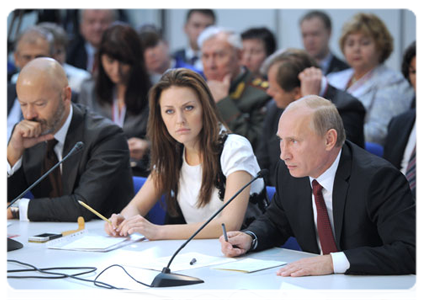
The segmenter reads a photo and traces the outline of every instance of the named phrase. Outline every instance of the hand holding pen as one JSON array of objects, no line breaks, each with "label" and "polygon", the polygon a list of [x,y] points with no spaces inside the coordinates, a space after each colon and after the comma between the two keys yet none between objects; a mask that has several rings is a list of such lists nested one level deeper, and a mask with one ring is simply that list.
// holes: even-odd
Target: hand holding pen
[{"label": "hand holding pen", "polygon": [[246,253],[250,249],[251,245],[251,237],[243,232],[237,231],[233,231],[227,232],[226,229],[225,224],[222,223],[222,227],[223,235],[218,239],[221,243],[221,247],[222,251],[226,256],[230,257],[234,257],[242,255]]}]

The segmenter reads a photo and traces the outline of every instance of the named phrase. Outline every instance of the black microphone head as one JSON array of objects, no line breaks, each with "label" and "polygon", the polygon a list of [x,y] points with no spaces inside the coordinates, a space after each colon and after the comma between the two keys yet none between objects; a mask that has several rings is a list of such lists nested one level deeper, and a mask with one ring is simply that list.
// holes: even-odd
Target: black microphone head
[{"label": "black microphone head", "polygon": [[258,178],[259,177],[266,177],[269,173],[270,172],[266,169],[263,169],[261,170],[257,173]]},{"label": "black microphone head", "polygon": [[81,141],[80,141],[76,143],[74,147],[75,151],[74,154],[80,152],[82,149],[83,151],[84,145],[85,144]]}]

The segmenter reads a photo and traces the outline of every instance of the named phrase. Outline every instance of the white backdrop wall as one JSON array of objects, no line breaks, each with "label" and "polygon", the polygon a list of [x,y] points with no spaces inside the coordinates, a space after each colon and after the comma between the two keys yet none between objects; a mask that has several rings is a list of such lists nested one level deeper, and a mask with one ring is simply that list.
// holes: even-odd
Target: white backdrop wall
[{"label": "white backdrop wall", "polygon": [[[214,9],[217,16],[217,25],[231,28],[239,32],[241,32],[251,27],[265,26],[274,32],[278,43],[278,48],[294,47],[298,48],[302,48],[301,34],[299,28],[299,20],[310,9]],[[416,18],[414,13],[407,9],[323,9],[331,16],[333,30],[330,44],[332,51],[343,59],[342,51],[339,49],[338,42],[344,22],[349,19],[355,14],[359,12],[368,12],[373,13],[380,17],[386,24],[394,39],[394,51],[388,60],[387,65],[392,68],[399,70],[402,58],[403,51],[410,43],[416,39]],[[162,28],[172,51],[178,48],[183,47],[187,44],[187,39],[184,33],[183,28],[188,9],[127,9],[126,13],[132,25],[137,27],[144,23],[152,23]],[[27,14],[25,19],[21,28],[22,29],[33,24],[36,20],[31,14]],[[10,23],[11,13],[8,19],[8,24]]]}]

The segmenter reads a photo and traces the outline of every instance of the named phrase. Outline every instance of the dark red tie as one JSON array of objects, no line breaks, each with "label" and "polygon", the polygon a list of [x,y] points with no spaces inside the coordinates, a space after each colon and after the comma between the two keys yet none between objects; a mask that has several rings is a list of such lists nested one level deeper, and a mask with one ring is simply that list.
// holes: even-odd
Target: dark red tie
[{"label": "dark red tie", "polygon": [[314,179],[312,183],[313,189],[313,193],[315,200],[316,207],[317,213],[317,229],[323,254],[328,254],[332,252],[338,252],[335,242],[327,210],[322,193],[323,187]]},{"label": "dark red tie", "polygon": [[[58,167],[48,175],[48,177],[50,182],[51,188],[49,195],[52,198],[62,196],[62,187],[60,167]],[[44,163],[43,174],[49,170],[58,163],[58,159],[56,154],[54,151],[54,147],[59,142],[55,139],[47,141],[47,149],[45,158]]]},{"label": "dark red tie", "polygon": [[416,147],[414,147],[414,148],[410,157],[410,158],[406,171],[406,177],[409,182],[410,188],[415,196],[416,186]]}]

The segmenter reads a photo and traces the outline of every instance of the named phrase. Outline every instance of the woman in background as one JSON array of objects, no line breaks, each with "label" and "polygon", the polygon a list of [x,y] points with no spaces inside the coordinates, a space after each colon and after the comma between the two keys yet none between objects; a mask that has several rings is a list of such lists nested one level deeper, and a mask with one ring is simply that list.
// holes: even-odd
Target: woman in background
[{"label": "woman in background", "polygon": [[345,90],[360,100],[366,109],[366,116],[364,130],[366,142],[373,142],[384,146],[389,121],[395,116],[405,111],[410,107],[414,94],[413,90],[401,73],[388,68],[384,63],[389,57],[393,49],[393,39],[385,25],[378,17],[372,14],[358,13],[352,19],[344,25],[340,41],[340,47],[347,61],[351,68],[346,70],[329,74],[328,79],[330,84],[339,89]]},{"label": "woman in background", "polygon": [[[113,225],[105,224],[105,231],[111,236],[125,236],[138,231],[149,239],[187,239],[211,216],[222,206],[260,170],[249,141],[244,137],[234,134],[228,134],[218,113],[214,100],[204,79],[196,72],[186,69],[171,69],[164,74],[159,82],[152,88],[149,99],[150,111],[148,125],[148,136],[151,141],[151,173],[139,192],[120,214],[113,214],[110,219]],[[243,223],[250,197],[263,194],[265,188],[263,179],[258,179],[245,190],[198,234],[197,238],[218,238],[222,233],[221,223],[225,223],[228,230],[239,230]],[[170,225],[154,225],[144,218],[163,194],[166,196],[166,213],[173,218]],[[223,194],[221,184],[226,180],[226,184]],[[173,221],[179,216],[179,221]]]},{"label": "woman in background", "polygon": [[85,81],[82,85],[78,102],[87,105],[95,112],[111,120],[122,127],[128,141],[130,152],[133,174],[139,176],[148,176],[148,155],[150,144],[146,137],[146,132],[148,117],[148,92],[151,86],[148,74],[145,67],[141,42],[135,30],[127,24],[115,22],[104,32],[96,60],[98,67],[98,72],[92,80]]}]

